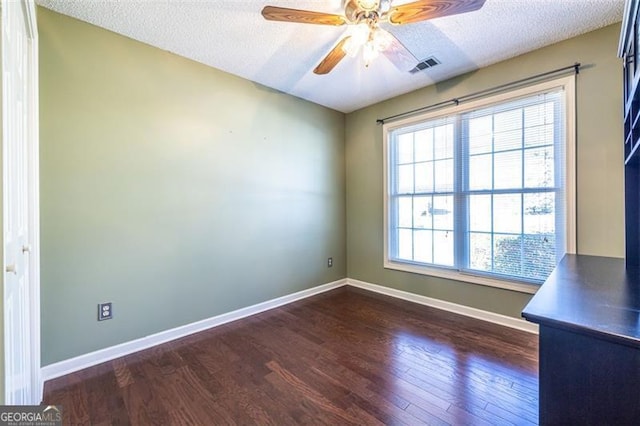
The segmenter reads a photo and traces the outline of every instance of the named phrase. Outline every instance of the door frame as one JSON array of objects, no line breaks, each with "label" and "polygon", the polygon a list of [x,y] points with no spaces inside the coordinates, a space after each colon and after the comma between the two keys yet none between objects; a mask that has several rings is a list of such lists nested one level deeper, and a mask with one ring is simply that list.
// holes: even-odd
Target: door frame
[{"label": "door frame", "polygon": [[27,148],[28,154],[27,162],[28,186],[28,221],[31,250],[29,255],[30,297],[31,379],[32,404],[41,404],[43,396],[43,386],[41,374],[40,295],[40,248],[39,161],[39,51],[36,9],[34,0],[26,0],[22,3],[26,19],[26,26],[29,33],[29,71],[28,104],[29,114],[28,131],[30,135]]}]

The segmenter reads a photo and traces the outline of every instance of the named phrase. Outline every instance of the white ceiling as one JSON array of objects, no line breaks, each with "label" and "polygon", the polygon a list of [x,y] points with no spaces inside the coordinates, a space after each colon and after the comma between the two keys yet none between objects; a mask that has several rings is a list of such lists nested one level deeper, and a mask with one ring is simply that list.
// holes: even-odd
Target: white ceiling
[{"label": "white ceiling", "polygon": [[[36,0],[42,6],[275,89],[344,112],[349,112],[375,103],[521,54],[620,21],[625,0],[488,0],[479,11],[400,26],[382,25],[391,32],[420,60],[434,55],[442,64],[417,74],[399,71],[382,55],[365,69],[361,57],[347,57],[328,75],[320,76],[313,73],[313,69],[334,46],[347,28],[268,21],[263,19],[260,12],[265,5],[269,5],[341,14],[341,0],[296,1],[286,0]],[[407,0],[395,0],[393,4],[407,3]],[[566,58],[571,63],[576,58]]]}]

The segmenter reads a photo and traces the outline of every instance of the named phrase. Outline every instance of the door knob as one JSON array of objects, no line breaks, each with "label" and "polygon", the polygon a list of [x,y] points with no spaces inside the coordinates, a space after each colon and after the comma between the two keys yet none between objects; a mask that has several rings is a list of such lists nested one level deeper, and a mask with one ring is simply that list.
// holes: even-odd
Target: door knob
[{"label": "door knob", "polygon": [[29,245],[23,245],[22,250],[23,253],[30,253],[31,251],[31,246]]},{"label": "door knob", "polygon": [[10,273],[17,274],[17,268],[16,264],[11,264],[6,266],[6,272]]}]

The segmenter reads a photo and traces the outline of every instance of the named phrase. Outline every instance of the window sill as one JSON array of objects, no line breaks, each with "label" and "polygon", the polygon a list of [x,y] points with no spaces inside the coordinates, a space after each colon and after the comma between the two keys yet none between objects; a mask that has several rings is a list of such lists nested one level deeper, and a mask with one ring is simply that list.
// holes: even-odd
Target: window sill
[{"label": "window sill", "polygon": [[529,294],[535,294],[541,285],[523,283],[511,281],[501,280],[461,273],[457,271],[437,268],[433,268],[385,260],[384,264],[384,268],[428,276],[430,276],[486,286],[514,291]]}]

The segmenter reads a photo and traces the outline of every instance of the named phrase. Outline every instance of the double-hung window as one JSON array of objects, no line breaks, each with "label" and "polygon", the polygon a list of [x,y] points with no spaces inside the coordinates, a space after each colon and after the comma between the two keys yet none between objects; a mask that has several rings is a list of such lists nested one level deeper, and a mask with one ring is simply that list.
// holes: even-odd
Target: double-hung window
[{"label": "double-hung window", "polygon": [[565,253],[574,251],[575,239],[574,200],[574,77],[568,77],[440,110],[434,113],[385,124],[385,267],[526,291],[545,280]]}]

